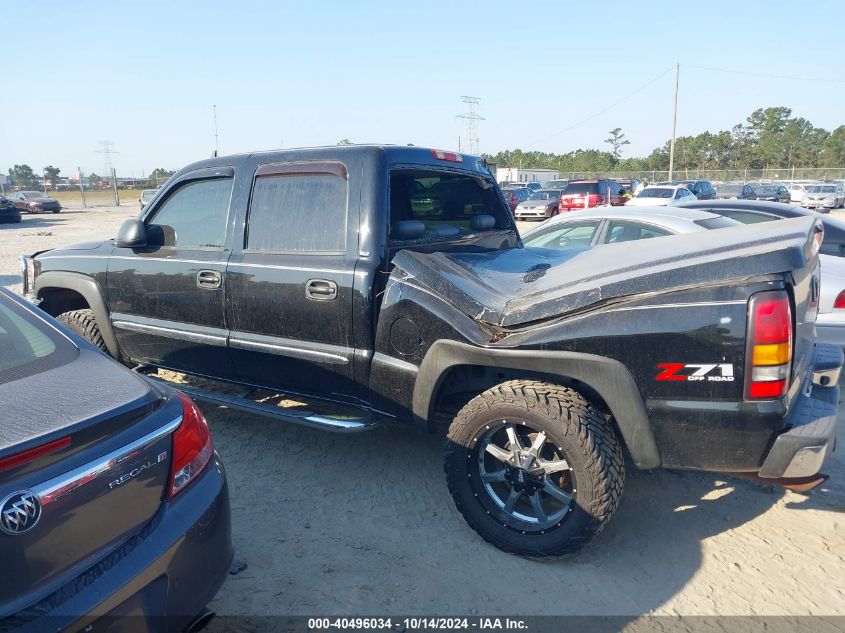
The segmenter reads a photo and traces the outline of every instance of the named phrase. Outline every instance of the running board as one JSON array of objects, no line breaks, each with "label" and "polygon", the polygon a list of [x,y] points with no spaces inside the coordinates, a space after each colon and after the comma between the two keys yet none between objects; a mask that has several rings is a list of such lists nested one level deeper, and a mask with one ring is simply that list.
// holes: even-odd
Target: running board
[{"label": "running board", "polygon": [[144,367],[138,367],[134,371],[144,374],[146,378],[179,390],[195,399],[233,409],[301,425],[339,433],[353,433],[374,429],[376,424],[370,417],[362,416],[319,414],[304,410],[282,408],[275,405],[256,401],[249,398],[250,394],[261,391],[271,396],[280,396],[271,391],[247,388],[242,395],[232,395],[189,385],[173,383],[155,376],[147,375]]}]

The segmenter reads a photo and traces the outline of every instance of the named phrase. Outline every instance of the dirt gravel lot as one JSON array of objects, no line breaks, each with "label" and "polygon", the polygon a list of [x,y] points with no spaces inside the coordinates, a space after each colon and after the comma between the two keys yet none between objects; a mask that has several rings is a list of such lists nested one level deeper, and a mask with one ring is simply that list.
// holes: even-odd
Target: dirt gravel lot
[{"label": "dirt gravel lot", "polygon": [[[228,581],[211,607],[220,614],[265,615],[372,614],[546,614],[634,616],[644,614],[719,615],[845,615],[845,451],[839,449],[825,467],[832,479],[806,496],[727,476],[692,472],[628,472],[623,506],[607,529],[580,555],[549,563],[524,560],[493,549],[473,533],[454,509],[443,478],[440,439],[393,427],[351,436],[334,435],[206,405],[216,445],[229,470],[236,552],[250,566]],[[18,255],[74,242],[113,237],[120,223],[137,212],[135,204],[118,208],[76,209],[49,216],[25,216],[21,225],[0,225],[0,286],[20,290]],[[839,438],[845,438],[845,416],[839,416]]]}]

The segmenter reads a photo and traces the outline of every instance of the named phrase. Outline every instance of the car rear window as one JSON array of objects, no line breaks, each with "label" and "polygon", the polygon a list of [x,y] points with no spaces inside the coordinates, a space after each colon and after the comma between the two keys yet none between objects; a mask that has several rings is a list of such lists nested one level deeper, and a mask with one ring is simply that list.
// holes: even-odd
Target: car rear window
[{"label": "car rear window", "polygon": [[564,194],[594,194],[599,192],[599,183],[592,183],[576,182],[574,183],[569,183],[566,187]]},{"label": "car rear window", "polygon": [[741,222],[736,221],[726,217],[720,216],[694,221],[694,223],[706,229],[710,230],[740,226]]},{"label": "car rear window", "polygon": [[76,356],[76,349],[56,331],[52,329],[22,308],[0,294],[0,383],[10,382],[51,368],[67,362]]},{"label": "car rear window", "polygon": [[636,196],[639,198],[662,198],[666,199],[671,198],[675,190],[674,188],[664,188],[657,187],[653,188],[645,188]]}]

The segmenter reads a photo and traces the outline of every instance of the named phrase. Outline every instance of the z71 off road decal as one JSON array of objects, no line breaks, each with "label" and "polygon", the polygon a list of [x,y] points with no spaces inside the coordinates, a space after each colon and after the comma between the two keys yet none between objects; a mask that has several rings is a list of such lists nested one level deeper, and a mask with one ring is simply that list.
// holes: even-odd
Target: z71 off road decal
[{"label": "z71 off road decal", "polygon": [[662,370],[655,378],[659,381],[698,381],[721,382],[730,382],[734,381],[734,369],[732,364],[696,364],[674,363],[663,363],[658,365],[658,368]]}]

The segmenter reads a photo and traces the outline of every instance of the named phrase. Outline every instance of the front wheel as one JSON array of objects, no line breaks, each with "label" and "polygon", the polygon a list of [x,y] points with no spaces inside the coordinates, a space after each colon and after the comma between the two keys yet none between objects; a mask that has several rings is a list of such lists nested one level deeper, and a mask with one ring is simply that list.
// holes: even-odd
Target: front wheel
[{"label": "front wheel", "polygon": [[449,428],[445,459],[448,486],[457,507],[468,523],[486,540],[502,550],[526,556],[549,557],[577,551],[604,527],[620,503],[624,481],[624,461],[620,444],[609,421],[576,390],[543,382],[514,380],[503,383],[484,392],[465,405]]},{"label": "front wheel", "polygon": [[70,329],[87,340],[104,353],[110,354],[103,338],[98,324],[92,310],[88,309],[81,309],[65,312],[60,314],[55,318]]}]

